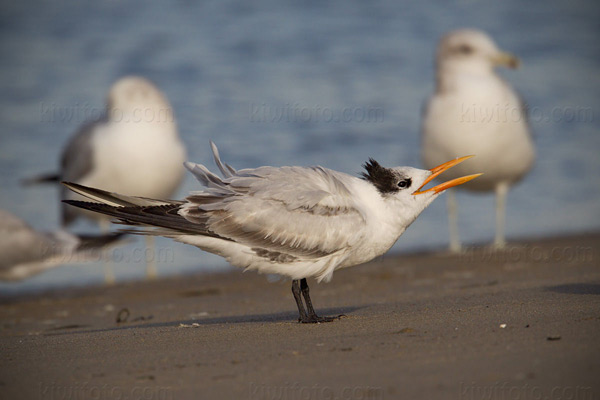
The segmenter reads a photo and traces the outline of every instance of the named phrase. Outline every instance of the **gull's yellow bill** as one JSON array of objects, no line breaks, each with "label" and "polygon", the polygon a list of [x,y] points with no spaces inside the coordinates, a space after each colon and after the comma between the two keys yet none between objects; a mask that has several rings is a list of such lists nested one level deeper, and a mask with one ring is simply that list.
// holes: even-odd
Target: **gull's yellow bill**
[{"label": "gull's yellow bill", "polygon": [[465,183],[483,174],[479,173],[457,178],[443,183],[428,189],[422,190],[426,185],[438,176],[450,168],[459,164],[468,159],[475,157],[472,155],[460,157],[437,166],[429,170],[432,173],[414,193],[413,191],[413,195],[417,195],[433,191],[434,193],[439,193],[448,189]]}]

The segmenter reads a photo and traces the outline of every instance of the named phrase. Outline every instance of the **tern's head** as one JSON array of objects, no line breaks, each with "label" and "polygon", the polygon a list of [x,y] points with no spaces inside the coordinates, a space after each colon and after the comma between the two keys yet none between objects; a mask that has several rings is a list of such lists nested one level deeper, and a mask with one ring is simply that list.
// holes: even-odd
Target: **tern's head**
[{"label": "tern's head", "polygon": [[163,94],[155,85],[145,78],[134,76],[129,76],[120,79],[111,86],[108,96],[108,111],[111,118],[126,118],[125,115],[129,115],[138,120],[152,122],[156,119],[163,119],[158,122],[165,122],[165,118],[172,117],[172,112],[170,104]]},{"label": "tern's head", "polygon": [[519,64],[518,58],[511,54],[501,51],[490,37],[481,31],[469,29],[461,29],[449,33],[444,36],[439,43],[437,51],[437,66],[438,74],[446,72],[449,73],[453,71],[473,73],[491,73],[495,67],[500,65],[512,68],[517,68]]},{"label": "tern's head", "polygon": [[396,167],[390,168],[382,167],[377,161],[370,159],[364,166],[366,171],[362,174],[363,178],[372,184],[391,207],[399,207],[404,215],[407,223],[411,223],[435,198],[449,188],[463,184],[481,175],[475,174],[457,178],[427,189],[423,188],[431,181],[448,169],[473,156],[465,156],[447,162],[429,170],[425,170],[409,167]]}]

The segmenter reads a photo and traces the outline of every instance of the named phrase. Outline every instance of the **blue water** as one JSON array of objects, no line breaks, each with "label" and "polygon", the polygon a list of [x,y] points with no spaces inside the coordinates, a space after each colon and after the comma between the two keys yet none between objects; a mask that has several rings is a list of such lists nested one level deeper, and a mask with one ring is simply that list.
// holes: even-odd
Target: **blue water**
[{"label": "blue water", "polygon": [[[421,105],[433,89],[433,52],[438,39],[445,31],[461,27],[477,27],[490,33],[502,48],[520,56],[524,66],[516,71],[501,71],[533,108],[532,123],[538,155],[535,169],[509,195],[507,230],[509,239],[597,230],[600,226],[600,131],[598,103],[600,90],[599,3],[592,1],[465,1],[427,3],[387,1],[288,2],[279,0],[180,2],[157,4],[134,0],[93,2],[28,0],[0,3],[0,205],[41,230],[57,229],[59,221],[57,188],[50,187],[22,188],[18,179],[55,169],[63,146],[81,122],[101,111],[108,86],[122,75],[140,74],[154,81],[170,98],[190,160],[210,164],[209,138],[218,144],[224,159],[237,168],[265,165],[320,165],[355,174],[370,155],[385,165],[420,165],[418,136]],[[394,251],[440,247],[448,242],[444,199],[437,200],[398,241]],[[226,268],[224,260],[163,238],[158,239],[160,275],[167,275]],[[491,241],[494,232],[492,195],[459,195],[461,236],[465,242]],[[102,282],[103,273],[99,263],[60,267],[19,284],[0,284],[2,293]],[[120,249],[115,269],[118,280],[142,279],[145,267],[139,238]],[[179,197],[198,186],[189,175],[178,193]],[[94,225],[82,223],[78,230],[95,230]]]}]

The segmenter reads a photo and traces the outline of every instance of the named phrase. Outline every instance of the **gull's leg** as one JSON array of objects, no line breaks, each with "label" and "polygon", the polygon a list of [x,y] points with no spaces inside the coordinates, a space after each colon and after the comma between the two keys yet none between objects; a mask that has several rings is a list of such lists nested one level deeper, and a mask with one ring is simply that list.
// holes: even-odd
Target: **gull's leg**
[{"label": "gull's leg", "polygon": [[308,318],[302,302],[300,284],[298,280],[292,280],[292,292],[298,308],[299,312],[299,322],[307,322]]},{"label": "gull's leg", "polygon": [[505,219],[506,199],[508,191],[508,184],[505,182],[500,182],[496,187],[496,234],[494,244],[494,248],[499,249],[504,248],[506,244],[505,237]]},{"label": "gull's leg", "polygon": [[151,253],[151,258],[146,260],[146,275],[147,279],[153,280],[157,278],[158,274],[157,272],[156,255],[155,240],[154,236],[150,235],[145,236],[146,247]]},{"label": "gull's leg", "polygon": [[[109,260],[105,259],[107,254],[105,250],[102,251],[103,255],[102,259],[103,261],[103,266],[104,272],[105,284],[110,285],[114,285],[116,280],[114,274],[112,258]],[[110,222],[108,219],[102,218],[99,222],[100,229],[103,234],[108,234],[110,231]]]},{"label": "gull's leg", "polygon": [[449,250],[454,253],[459,253],[461,250],[461,245],[459,236],[458,225],[458,211],[455,190],[453,189],[449,189],[447,195],[447,204],[449,225],[450,237],[450,241]]},{"label": "gull's leg", "polygon": [[306,307],[308,312],[307,320],[303,320],[300,322],[307,323],[311,323],[330,322],[341,317],[342,315],[335,317],[319,317],[316,313],[313,307],[309,294],[309,288],[305,277],[300,282],[300,286],[302,294],[306,303]]}]

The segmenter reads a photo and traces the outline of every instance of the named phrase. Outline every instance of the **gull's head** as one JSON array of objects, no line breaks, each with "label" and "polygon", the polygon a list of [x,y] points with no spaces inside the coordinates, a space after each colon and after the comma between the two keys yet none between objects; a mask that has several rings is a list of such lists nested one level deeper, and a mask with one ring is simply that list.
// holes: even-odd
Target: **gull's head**
[{"label": "gull's head", "polygon": [[424,170],[411,167],[397,167],[389,168],[383,167],[376,161],[371,159],[364,165],[365,171],[362,175],[365,180],[372,184],[390,207],[400,210],[405,223],[409,224],[437,197],[447,189],[463,184],[481,175],[480,173],[457,178],[426,189],[425,186],[448,169],[472,157],[466,156],[449,161],[429,170]]},{"label": "gull's head", "polygon": [[519,59],[515,56],[499,49],[495,43],[488,35],[481,31],[470,29],[461,29],[446,34],[441,40],[438,46],[437,53],[437,65],[438,73],[442,73],[446,71],[452,71],[474,73],[491,73],[496,66],[503,66],[516,69],[519,65]]},{"label": "gull's head", "polygon": [[163,118],[172,116],[172,110],[168,101],[162,92],[151,82],[144,78],[136,76],[128,76],[120,79],[112,85],[109,91],[107,100],[109,116],[113,118],[123,117],[127,114],[133,115],[134,118],[146,120],[152,118]]}]

